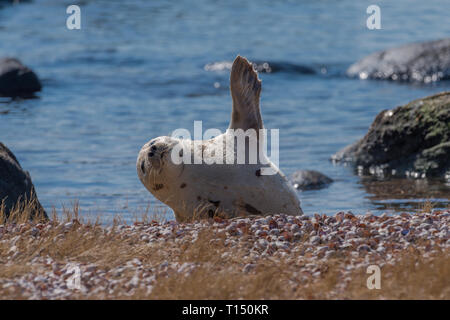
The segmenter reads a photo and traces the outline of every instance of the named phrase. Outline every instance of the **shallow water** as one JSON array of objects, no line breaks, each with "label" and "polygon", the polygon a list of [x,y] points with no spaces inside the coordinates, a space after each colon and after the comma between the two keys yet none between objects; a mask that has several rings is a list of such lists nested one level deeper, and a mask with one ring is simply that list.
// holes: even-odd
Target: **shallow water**
[{"label": "shallow water", "polygon": [[[336,180],[331,186],[322,190],[299,192],[305,213],[334,213],[343,209],[358,213],[392,210],[414,211],[426,199],[431,199],[436,207],[448,206],[450,197],[450,187],[440,182],[431,182],[425,187],[409,188],[419,182],[393,183],[380,186],[371,178],[358,176],[348,167],[334,165],[328,160],[331,154],[362,136],[374,118],[381,110],[403,104],[415,99],[450,89],[450,82],[427,85],[418,85],[348,79],[343,74],[351,63],[372,52],[405,43],[443,38],[450,34],[447,0],[427,1],[378,1],[382,14],[382,31],[366,29],[366,9],[373,1],[303,1],[257,1],[246,3],[239,1],[179,1],[170,4],[165,1],[81,1],[82,30],[66,30],[66,9],[70,1],[44,0],[3,7],[0,11],[0,56],[15,56],[34,69],[42,79],[44,88],[38,99],[8,102],[0,100],[0,140],[12,149],[25,169],[30,171],[40,200],[47,210],[68,206],[78,199],[83,212],[102,213],[107,218],[118,212],[128,219],[149,205],[171,216],[171,212],[149,194],[138,180],[135,167],[136,156],[142,145],[153,137],[170,134],[176,128],[193,129],[193,120],[203,120],[203,128],[225,129],[228,124],[231,105],[228,86],[229,70],[208,71],[203,67],[212,62],[231,61],[238,54],[257,60],[279,61],[312,68],[320,72],[313,75],[296,72],[263,73],[262,112],[266,128],[280,128],[280,167],[288,175],[298,169],[319,170]],[[379,192],[388,188],[392,192]]]}]

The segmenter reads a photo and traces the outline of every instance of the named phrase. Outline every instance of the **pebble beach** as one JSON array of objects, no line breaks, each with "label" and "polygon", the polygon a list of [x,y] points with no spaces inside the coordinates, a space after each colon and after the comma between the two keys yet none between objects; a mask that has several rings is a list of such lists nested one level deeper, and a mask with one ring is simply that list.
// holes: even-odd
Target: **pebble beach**
[{"label": "pebble beach", "polygon": [[[161,298],[202,298],[201,292],[212,298],[352,298],[348,291],[357,284],[358,290],[365,290],[366,268],[370,265],[378,265],[382,271],[392,269],[408,254],[425,266],[437,256],[448,262],[450,241],[450,210],[436,210],[429,213],[387,215],[355,215],[349,212],[340,212],[334,215],[290,216],[281,214],[263,217],[250,217],[227,220],[217,218],[191,223],[163,222],[151,221],[107,226],[81,222],[77,219],[39,223],[8,224],[0,225],[0,296],[4,299],[62,299]],[[444,265],[444,283],[440,280],[438,298],[449,297],[448,267]],[[328,290],[323,291],[324,297],[297,295],[321,284],[326,282]],[[235,287],[241,281],[241,290]]]}]

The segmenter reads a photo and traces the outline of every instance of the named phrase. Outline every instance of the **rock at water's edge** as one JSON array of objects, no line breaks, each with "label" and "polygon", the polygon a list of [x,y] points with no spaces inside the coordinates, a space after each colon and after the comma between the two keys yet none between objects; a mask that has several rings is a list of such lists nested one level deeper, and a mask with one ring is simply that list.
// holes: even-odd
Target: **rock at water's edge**
[{"label": "rock at water's edge", "polygon": [[[252,65],[257,72],[262,73],[279,73],[277,72],[289,73],[302,74],[307,75],[316,74],[316,71],[310,66],[279,61],[274,61],[256,60],[252,61]],[[216,62],[207,64],[203,67],[207,71],[216,71],[231,70],[232,65],[232,61],[223,61],[221,62]]]},{"label": "rock at water's edge", "polygon": [[405,105],[389,110],[385,110],[378,114],[365,136],[355,143],[346,147],[332,156],[332,160],[350,162],[373,174],[410,175],[414,177],[443,177],[450,169],[450,92],[446,92],[413,101]]},{"label": "rock at water's edge", "polygon": [[0,60],[0,96],[11,97],[32,97],[34,93],[41,90],[42,86],[36,74],[32,70],[25,66],[18,60],[14,58],[4,58]]},{"label": "rock at water's edge", "polygon": [[291,175],[290,180],[294,188],[303,190],[320,189],[325,187],[334,181],[325,175],[317,171],[313,170],[298,170]]},{"label": "rock at water's edge", "polygon": [[29,201],[33,201],[32,211],[30,214],[31,217],[38,217],[42,216],[46,219],[48,218],[43,208],[37,198],[34,187],[28,172],[23,170],[13,153],[3,144],[0,141],[0,206],[3,201],[3,203],[6,215],[8,217],[12,209],[16,206],[18,202]]},{"label": "rock at water's edge", "polygon": [[358,77],[361,79],[378,79],[403,81],[422,82],[426,83],[450,79],[450,38],[434,41],[409,44],[379,52],[374,53],[362,59],[349,67],[346,73],[352,77]]}]

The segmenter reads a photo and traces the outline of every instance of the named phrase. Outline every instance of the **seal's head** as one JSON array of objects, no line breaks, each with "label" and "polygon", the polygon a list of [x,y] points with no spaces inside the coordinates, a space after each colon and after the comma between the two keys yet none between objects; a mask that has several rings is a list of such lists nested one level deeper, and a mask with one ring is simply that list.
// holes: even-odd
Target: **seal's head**
[{"label": "seal's head", "polygon": [[173,138],[166,136],[161,136],[153,139],[146,143],[141,149],[138,156],[136,166],[138,175],[140,180],[151,192],[155,191],[155,184],[159,183],[158,181],[168,177],[176,173],[177,169],[171,158],[171,152],[172,148],[177,142]]}]

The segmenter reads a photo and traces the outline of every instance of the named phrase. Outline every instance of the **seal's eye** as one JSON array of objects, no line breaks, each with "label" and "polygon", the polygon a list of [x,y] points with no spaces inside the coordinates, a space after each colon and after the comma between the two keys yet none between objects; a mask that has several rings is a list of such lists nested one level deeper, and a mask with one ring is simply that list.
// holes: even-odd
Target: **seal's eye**
[{"label": "seal's eye", "polygon": [[153,145],[151,148],[152,151],[156,151],[157,149],[157,147]]}]

